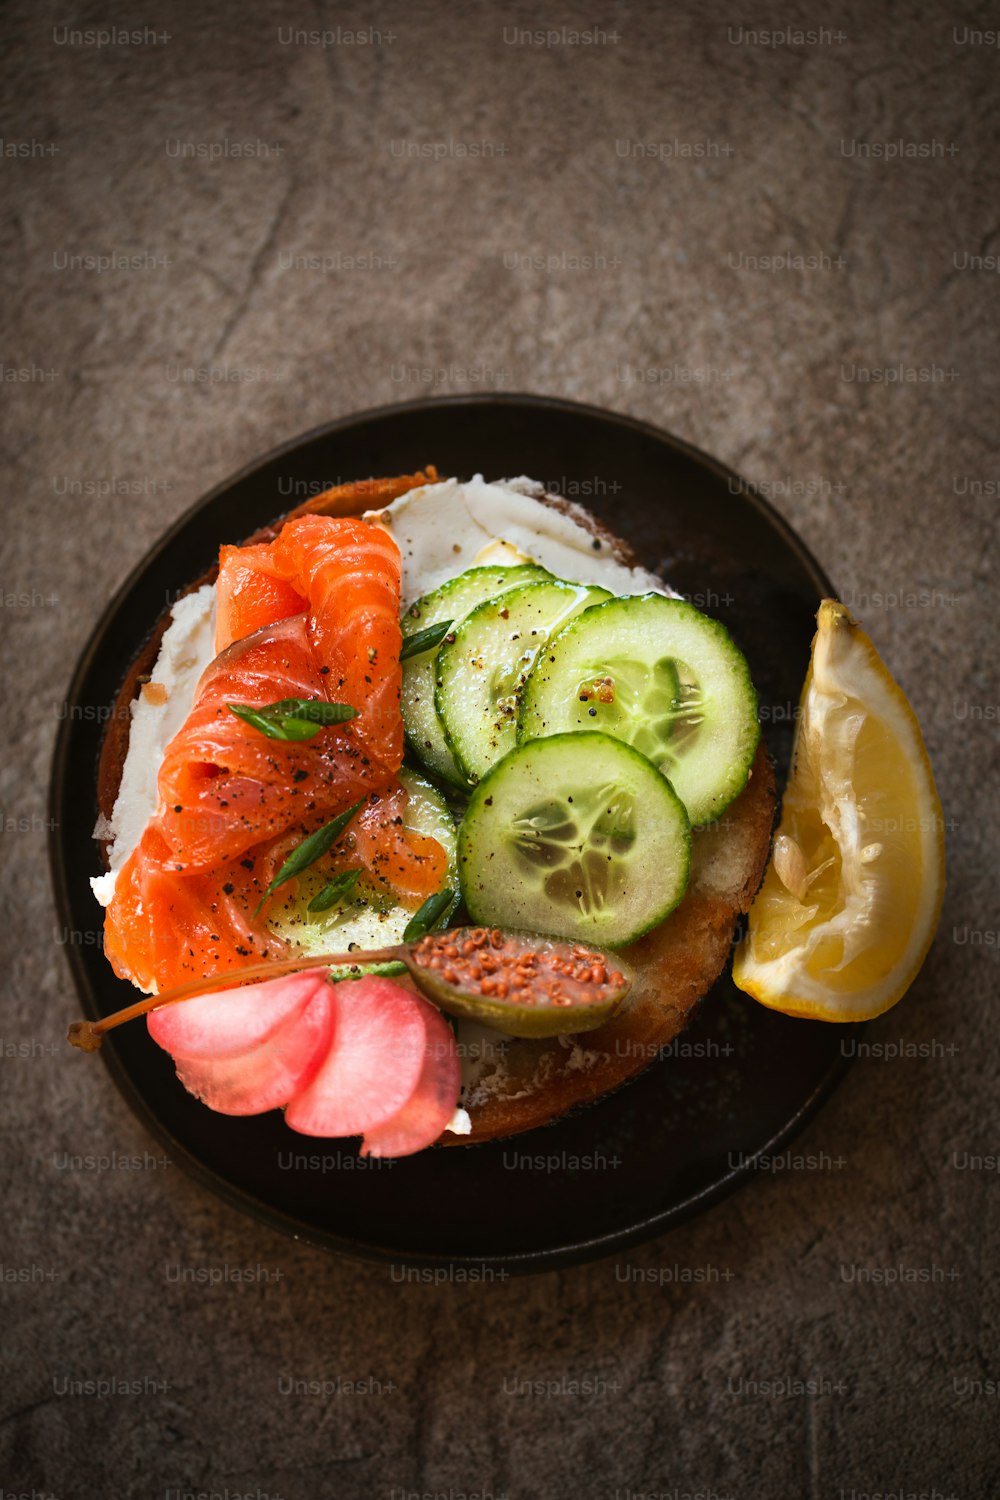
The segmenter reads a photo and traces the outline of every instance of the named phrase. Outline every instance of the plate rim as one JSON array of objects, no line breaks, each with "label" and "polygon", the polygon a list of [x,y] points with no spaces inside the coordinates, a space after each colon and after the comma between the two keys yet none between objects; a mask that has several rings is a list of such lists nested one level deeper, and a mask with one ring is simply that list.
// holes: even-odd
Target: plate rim
[{"label": "plate rim", "polygon": [[[756,1174],[757,1162],[778,1152],[805,1129],[850,1071],[854,1058],[841,1050],[808,1096],[765,1144],[706,1186],[635,1224],[563,1245],[533,1250],[471,1255],[413,1251],[395,1253],[381,1246],[315,1227],[225,1179],[178,1140],[142,1094],[110,1037],[100,1049],[103,1063],[130,1111],[194,1181],[239,1211],[313,1248],[358,1262],[424,1269],[431,1267],[505,1272],[499,1279],[549,1271],[602,1258],[680,1227],[745,1185]],[[737,493],[780,535],[822,592],[836,596],[832,581],[799,534],[762,494],[727,464],[666,429],[629,414],[556,396],[526,392],[469,392],[420,398],[367,408],[321,423],[263,452],[200,496],[176,518],[129,571],[94,622],[66,687],[65,702],[75,702],[121,604],[182,531],[218,497],[284,455],[339,432],[401,413],[465,407],[522,407],[560,411],[630,430],[679,454],[721,479],[738,481]],[[57,916],[64,921],[71,911],[70,885],[61,831],[73,720],[67,714],[59,723],[52,754],[48,788],[48,863]],[[81,946],[66,946],[66,959],[83,1012],[92,1020],[101,1017]],[[865,1023],[850,1023],[840,1034],[858,1035]]]}]

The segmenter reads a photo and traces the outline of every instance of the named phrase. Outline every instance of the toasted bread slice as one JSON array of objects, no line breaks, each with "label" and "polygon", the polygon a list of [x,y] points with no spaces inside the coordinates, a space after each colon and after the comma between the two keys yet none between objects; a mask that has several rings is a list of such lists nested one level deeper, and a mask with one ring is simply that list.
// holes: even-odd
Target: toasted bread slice
[{"label": "toasted bread slice", "polygon": [[[536,1128],[612,1090],[645,1069],[687,1024],[697,1003],[722,972],[731,949],[738,916],[747,911],[762,878],[769,851],[775,807],[775,783],[769,755],[761,743],[746,787],[715,824],[694,831],[691,882],[682,902],[662,925],[623,951],[635,972],[635,985],[620,1013],[604,1026],[589,1033],[538,1040],[499,1038],[468,1084],[462,1102],[472,1118],[471,1135],[444,1134],[441,1142],[450,1146],[483,1142]],[[170,615],[165,611],[124,680],[103,743],[98,774],[98,804],[106,826],[110,821],[128,747],[129,705],[154,664]],[[439,478],[431,466],[425,472],[388,480],[368,480],[326,491],[245,541],[269,540],[290,517],[307,511],[346,516],[379,509],[403,493]],[[586,526],[623,564],[636,565],[634,551],[579,504],[539,491],[537,497]],[[184,589],[187,593],[214,579],[213,569]]]}]

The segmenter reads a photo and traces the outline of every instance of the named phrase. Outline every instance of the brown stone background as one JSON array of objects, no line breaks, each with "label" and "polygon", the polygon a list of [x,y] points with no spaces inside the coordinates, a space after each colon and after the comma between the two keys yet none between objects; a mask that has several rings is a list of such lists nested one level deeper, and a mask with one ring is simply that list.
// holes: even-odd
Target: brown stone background
[{"label": "brown stone background", "polygon": [[[5,469],[3,545],[3,1163],[1,1480],[7,1491],[63,1497],[248,1492],[291,1500],[418,1493],[633,1499],[638,1494],[861,1500],[872,1493],[988,1498],[1000,1492],[996,1170],[997,1136],[995,555],[998,275],[964,258],[998,256],[998,50],[987,7],[927,4],[737,7],[708,3],[535,5],[198,3],[139,8],[21,1],[6,7],[2,171]],[[764,1176],[693,1224],[622,1258],[520,1283],[400,1287],[384,1271],[322,1258],[226,1208],[179,1173],[60,1171],[62,1152],[149,1147],[103,1069],[66,1053],[61,1040],[75,1007],[54,926],[44,854],[46,777],[58,706],[79,647],[117,584],[178,512],[261,451],[335,415],[433,392],[495,388],[572,396],[653,420],[718,455],[764,486],[861,613],[920,714],[949,820],[950,884],[938,940],[907,1002],[869,1033],[918,1055],[862,1059],[800,1144],[849,1159],[849,1170]],[[372,1378],[397,1388],[380,1396],[281,1397],[277,1381]],[[214,1287],[171,1282],[166,1266],[261,1266],[280,1278]],[[63,1381],[103,1377],[164,1381],[166,1391],[114,1399],[59,1394]],[[505,1394],[505,1379],[604,1381],[597,1394],[547,1398]],[[112,24],[169,33],[168,39],[102,47],[64,33]],[[165,257],[144,271],[63,270],[65,254]],[[518,40],[514,29],[600,26],[595,45]],[[400,156],[400,143],[487,143],[479,158]],[[375,269],[297,270],[286,257],[374,257]],[[504,265],[504,256],[595,256],[593,270]],[[818,1395],[768,1396],[745,1381],[827,1381]],[[823,37],[752,43],[750,27],[828,28]],[[741,256],[820,256],[817,268],[754,269]],[[254,142],[255,156],[184,159],[177,150]],[[930,372],[930,378],[860,383],[856,367]],[[918,1276],[905,1284],[851,1281],[856,1266]],[[339,28],[335,43],[283,41],[288,29]],[[855,144],[888,142],[911,154],[862,155]],[[100,495],[112,477],[140,491]]]}]

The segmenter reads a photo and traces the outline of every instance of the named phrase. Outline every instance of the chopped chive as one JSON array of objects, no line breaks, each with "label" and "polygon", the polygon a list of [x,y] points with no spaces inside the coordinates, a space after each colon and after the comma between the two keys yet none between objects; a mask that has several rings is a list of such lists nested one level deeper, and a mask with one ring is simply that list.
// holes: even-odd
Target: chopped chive
[{"label": "chopped chive", "polygon": [[404,640],[400,654],[400,661],[404,661],[437,647],[452,628],[453,623],[451,620],[432,625],[411,635]]},{"label": "chopped chive", "polygon": [[227,703],[227,708],[235,715],[270,738],[285,741],[301,741],[311,739],[319,732],[320,727],[342,723],[356,717],[358,711],[351,706],[301,698],[289,698],[258,707],[243,704]]},{"label": "chopped chive", "polygon": [[270,718],[248,705],[227,704],[228,708],[237,716],[270,739],[282,741],[300,741],[311,740],[319,731],[320,726],[302,719],[287,718],[279,721]]},{"label": "chopped chive", "polygon": [[358,715],[358,710],[349,705],[328,702],[324,700],[294,699],[281,700],[273,707],[280,715],[302,719],[322,725],[332,725],[347,721]]},{"label": "chopped chive", "polygon": [[361,799],[350,808],[309,836],[297,847],[285,861],[263,895],[254,912],[256,917],[268,896],[282,884],[305,869],[326,853],[343,833],[349,823],[364,804],[365,799]]},{"label": "chopped chive", "polygon": [[313,913],[323,912],[342,901],[353,889],[363,872],[361,867],[339,873],[319,891],[307,905],[307,911]]},{"label": "chopped chive", "polygon": [[403,933],[403,942],[415,941],[424,936],[438,925],[448,910],[454,898],[454,890],[446,888],[434,894],[425,901],[409,921]]}]

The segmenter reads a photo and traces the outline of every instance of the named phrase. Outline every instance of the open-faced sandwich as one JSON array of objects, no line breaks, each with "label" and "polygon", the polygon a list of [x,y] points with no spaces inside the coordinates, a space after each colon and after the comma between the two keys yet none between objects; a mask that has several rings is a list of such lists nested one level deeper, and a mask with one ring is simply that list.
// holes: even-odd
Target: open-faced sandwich
[{"label": "open-faced sandwich", "polygon": [[125,680],[100,761],[98,833],[107,870],[92,883],[105,912],[105,951],[116,972],[150,997],[105,1022],[78,1024],[73,1040],[90,1047],[118,1020],[146,1013],[152,1037],[173,1056],[181,1082],[210,1107],[234,1115],[283,1108],[289,1128],[318,1136],[363,1136],[363,1152],[402,1156],[430,1145],[478,1142],[539,1126],[619,1085],[658,1057],[720,974],[767,865],[775,801],[774,775],[759,733],[756,696],[746,660],[723,626],[679,597],[587,512],[526,479],[460,482],[428,472],[332,489],[240,545],[222,546],[217,570],[191,585],[161,621]]}]

